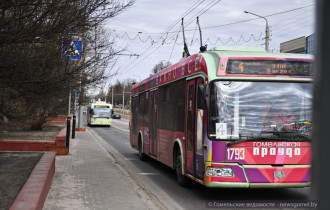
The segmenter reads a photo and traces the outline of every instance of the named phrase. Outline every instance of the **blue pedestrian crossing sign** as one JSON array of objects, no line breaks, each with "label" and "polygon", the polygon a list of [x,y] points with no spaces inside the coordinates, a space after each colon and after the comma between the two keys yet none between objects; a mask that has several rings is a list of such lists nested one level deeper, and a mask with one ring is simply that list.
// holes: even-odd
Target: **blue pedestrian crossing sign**
[{"label": "blue pedestrian crossing sign", "polygon": [[82,41],[76,41],[71,40],[64,42],[64,43],[62,47],[62,58],[72,60],[78,60],[80,61],[82,57],[83,44]]}]

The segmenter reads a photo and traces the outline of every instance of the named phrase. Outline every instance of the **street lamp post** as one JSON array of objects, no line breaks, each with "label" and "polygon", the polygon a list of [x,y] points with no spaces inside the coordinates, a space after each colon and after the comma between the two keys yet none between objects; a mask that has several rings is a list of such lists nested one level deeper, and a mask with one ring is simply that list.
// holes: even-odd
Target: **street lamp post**
[{"label": "street lamp post", "polygon": [[265,49],[268,53],[269,49],[269,31],[268,22],[266,18],[262,16],[246,11],[243,12],[249,14],[250,14],[264,19],[266,22],[266,28],[265,32],[266,30],[265,41]]}]

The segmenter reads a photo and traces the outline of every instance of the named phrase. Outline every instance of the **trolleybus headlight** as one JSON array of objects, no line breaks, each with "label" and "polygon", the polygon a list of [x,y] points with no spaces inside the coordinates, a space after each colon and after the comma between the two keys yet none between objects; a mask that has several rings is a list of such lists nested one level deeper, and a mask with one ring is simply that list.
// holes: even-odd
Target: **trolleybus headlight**
[{"label": "trolleybus headlight", "polygon": [[207,167],[206,171],[206,175],[208,176],[225,177],[232,177],[233,175],[233,173],[232,168],[215,167]]}]

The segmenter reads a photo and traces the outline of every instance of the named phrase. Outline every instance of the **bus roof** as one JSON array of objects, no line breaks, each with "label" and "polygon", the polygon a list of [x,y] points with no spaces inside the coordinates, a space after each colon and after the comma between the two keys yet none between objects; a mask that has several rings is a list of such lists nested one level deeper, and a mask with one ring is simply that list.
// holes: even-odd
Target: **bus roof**
[{"label": "bus roof", "polygon": [[88,106],[88,107],[93,108],[96,106],[108,106],[111,110],[112,108],[112,104],[108,103],[104,101],[95,101],[97,102],[90,103]]},{"label": "bus roof", "polygon": [[215,47],[209,50],[208,52],[215,51],[234,51],[238,52],[236,51],[247,52],[266,52],[265,49],[257,47],[246,47],[236,46],[238,47],[234,46],[218,46],[220,47]]},{"label": "bus roof", "polygon": [[[249,47],[225,47],[215,47],[203,53],[194,54],[181,60],[177,63],[171,66],[166,68],[159,72],[134,85],[132,88],[132,93],[133,95],[146,90],[184,78],[198,74],[204,75],[205,78],[209,81],[220,78],[219,71],[221,60],[222,58],[227,62],[229,58],[259,60],[281,60],[311,62],[314,56],[306,54],[284,53],[280,53],[266,52],[263,48]],[[267,75],[268,78],[273,77],[282,78],[290,76],[284,75]],[[306,78],[311,78],[311,76],[306,76]]]},{"label": "bus roof", "polygon": [[265,49],[261,48],[253,47],[234,47],[223,46],[219,47],[215,47],[204,53],[207,53],[205,54],[215,53],[219,56],[217,57],[226,56],[231,56],[258,57],[268,57],[289,58],[295,58],[300,59],[298,58],[305,59],[303,58],[309,59],[307,58],[312,59],[313,57],[312,55],[308,54],[287,53],[266,52]]}]

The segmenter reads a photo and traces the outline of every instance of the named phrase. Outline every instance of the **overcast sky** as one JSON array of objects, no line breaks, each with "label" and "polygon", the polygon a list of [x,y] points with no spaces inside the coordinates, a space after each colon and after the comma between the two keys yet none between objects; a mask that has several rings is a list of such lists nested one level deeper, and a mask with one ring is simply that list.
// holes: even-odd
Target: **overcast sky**
[{"label": "overcast sky", "polygon": [[113,69],[119,70],[119,74],[110,80],[107,85],[114,83],[117,79],[122,80],[128,78],[136,79],[138,81],[142,80],[149,76],[154,66],[161,61],[168,61],[173,64],[177,62],[182,58],[183,44],[183,38],[181,24],[181,18],[184,16],[186,41],[189,47],[190,54],[198,53],[200,44],[198,28],[196,28],[196,17],[199,16],[203,37],[203,44],[207,44],[209,49],[218,46],[247,46],[260,47],[264,48],[264,42],[266,21],[253,15],[244,13],[245,10],[267,18],[270,29],[270,33],[271,37],[269,49],[278,53],[280,47],[280,43],[303,36],[308,36],[315,32],[315,0],[137,0],[133,6],[123,13],[113,19],[106,25],[111,31],[111,37],[116,39],[116,44],[119,48],[126,47],[125,54],[138,54],[140,57],[122,55],[117,57],[117,62]]}]

